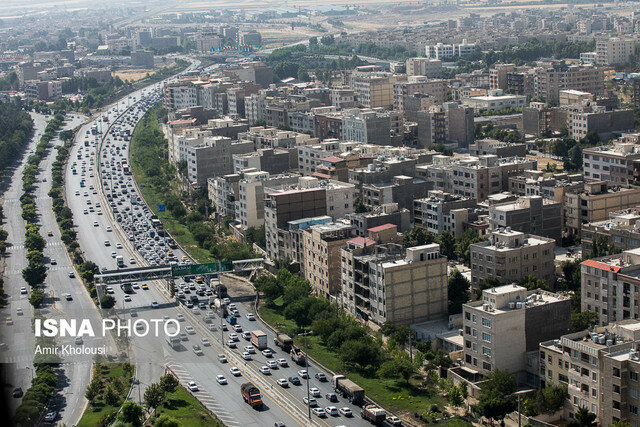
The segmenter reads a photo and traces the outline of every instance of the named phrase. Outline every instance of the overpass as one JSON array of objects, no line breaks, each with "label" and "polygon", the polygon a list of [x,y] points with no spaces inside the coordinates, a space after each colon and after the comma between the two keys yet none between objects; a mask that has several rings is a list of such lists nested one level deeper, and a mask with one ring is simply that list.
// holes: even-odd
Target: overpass
[{"label": "overpass", "polygon": [[201,264],[169,265],[142,267],[117,269],[104,271],[100,274],[95,275],[96,280],[101,283],[106,285],[175,278],[189,276],[217,276],[222,273],[229,272],[238,273],[263,269],[264,258],[256,258],[254,259],[245,259],[228,262],[217,262]]}]

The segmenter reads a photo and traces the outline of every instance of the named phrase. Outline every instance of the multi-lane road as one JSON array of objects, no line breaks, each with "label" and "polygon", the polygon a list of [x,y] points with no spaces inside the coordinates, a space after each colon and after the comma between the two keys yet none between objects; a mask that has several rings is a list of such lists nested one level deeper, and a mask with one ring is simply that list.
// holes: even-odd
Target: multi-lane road
[{"label": "multi-lane road", "polygon": [[[189,325],[193,328],[193,333],[187,335],[182,347],[177,352],[167,344],[163,336],[157,337],[152,334],[131,339],[129,356],[136,367],[137,384],[132,391],[132,398],[137,401],[148,385],[158,380],[167,368],[173,371],[183,383],[195,380],[200,390],[194,394],[228,426],[240,425],[263,426],[280,422],[289,425],[363,425],[358,408],[341,399],[336,403],[329,403],[324,395],[333,391],[329,382],[319,382],[313,375],[320,370],[312,364],[309,369],[311,375],[310,386],[318,388],[321,396],[317,398],[320,407],[350,407],[356,418],[337,417],[320,418],[313,415],[308,419],[307,408],[303,400],[307,394],[305,381],[300,386],[280,387],[275,380],[298,375],[298,371],[305,368],[293,364],[288,356],[273,345],[273,337],[266,326],[257,321],[250,321],[246,315],[252,308],[236,303],[241,316],[237,319],[244,331],[259,330],[267,332],[269,343],[275,354],[270,360],[286,358],[290,366],[271,370],[271,375],[261,374],[260,367],[266,364],[267,358],[258,352],[249,360],[244,360],[240,355],[249,342],[241,338],[236,350],[222,344],[222,336],[228,341],[230,331],[221,331],[219,317],[215,314],[212,326],[203,319],[206,310],[194,311],[170,296],[163,281],[148,282],[148,291],[139,287],[127,295],[117,285],[111,290],[117,301],[115,313],[121,320],[184,319],[179,322],[183,333]],[[120,132],[133,133],[134,126],[151,104],[159,99],[160,84],[131,95],[106,111],[108,121],[87,123],[78,133],[76,142],[70,154],[70,166],[75,162],[76,175],[70,167],[66,172],[66,196],[78,229],[78,240],[86,258],[109,270],[117,269],[116,256],[121,255],[127,267],[148,265],[157,258],[158,250],[146,251],[144,256],[129,239],[132,224],[148,222],[147,210],[131,203],[132,197],[139,197],[137,186],[124,171],[122,164],[128,157],[128,141],[119,139]],[[261,411],[256,411],[243,401],[240,392],[240,384],[250,380],[261,389],[266,407]],[[232,366],[238,367],[243,374],[237,378],[229,372]],[[116,216],[125,213],[136,220],[127,222],[127,218],[117,221]],[[173,255],[180,261],[186,254],[176,248]],[[192,349],[194,344],[200,345],[204,353],[198,356]],[[229,384],[223,385],[218,383],[217,375],[224,375]],[[229,362],[221,364],[218,354],[225,354]],[[97,135],[90,133],[95,124],[102,132]],[[208,339],[210,346],[203,345],[202,338]],[[128,224],[129,230],[124,230],[122,223]],[[158,308],[151,308],[154,301]],[[84,175],[80,171],[85,166]]]}]

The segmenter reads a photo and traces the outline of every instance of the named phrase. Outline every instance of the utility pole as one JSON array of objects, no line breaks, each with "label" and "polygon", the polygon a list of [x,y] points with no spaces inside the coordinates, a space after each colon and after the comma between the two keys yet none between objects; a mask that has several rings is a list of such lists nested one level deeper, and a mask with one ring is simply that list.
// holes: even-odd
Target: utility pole
[{"label": "utility pole", "polygon": [[306,331],[302,334],[298,334],[304,336],[304,346],[305,348],[304,353],[305,359],[306,377],[307,399],[308,417],[311,421],[311,408],[309,400],[310,400],[310,387],[309,383],[310,379],[310,374],[309,369],[307,349],[307,335],[313,331]]}]

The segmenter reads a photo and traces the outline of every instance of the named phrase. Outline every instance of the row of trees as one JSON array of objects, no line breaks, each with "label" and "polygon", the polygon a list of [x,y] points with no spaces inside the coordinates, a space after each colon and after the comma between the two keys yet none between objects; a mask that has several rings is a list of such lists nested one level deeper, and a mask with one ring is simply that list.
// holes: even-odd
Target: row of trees
[{"label": "row of trees", "polygon": [[33,121],[28,113],[12,103],[0,103],[0,175],[4,173],[7,167],[15,161],[17,156],[22,150],[28,142],[33,130]]},{"label": "row of trees", "polygon": [[35,376],[32,381],[29,389],[24,393],[21,403],[16,410],[13,422],[17,425],[28,426],[34,426],[38,424],[42,413],[53,396],[58,380],[52,366],[47,364],[35,365]]},{"label": "row of trees", "polygon": [[36,308],[40,307],[44,299],[44,291],[38,286],[45,282],[46,275],[46,268],[43,261],[44,257],[43,252],[45,244],[44,238],[40,234],[40,229],[37,223],[37,212],[34,194],[36,178],[39,172],[39,166],[51,141],[55,136],[64,122],[64,116],[58,112],[47,125],[44,133],[36,147],[35,153],[29,157],[23,171],[23,193],[20,199],[22,210],[22,217],[25,221],[25,246],[27,253],[28,266],[22,270],[22,277],[32,288],[29,301]]}]

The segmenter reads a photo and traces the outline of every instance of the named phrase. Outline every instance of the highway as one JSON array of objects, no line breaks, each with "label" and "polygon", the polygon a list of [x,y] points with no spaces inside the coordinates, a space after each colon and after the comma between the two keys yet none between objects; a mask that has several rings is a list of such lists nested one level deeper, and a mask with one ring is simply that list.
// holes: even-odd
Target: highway
[{"label": "highway", "polygon": [[[34,195],[42,234],[46,241],[44,252],[44,261],[48,271],[45,283],[45,300],[42,307],[36,312],[43,317],[57,319],[74,319],[86,318],[97,324],[100,320],[100,315],[79,279],[68,274],[73,271],[72,262],[62,241],[52,208],[52,200],[48,194],[51,188],[51,170],[57,151],[54,147],[63,144],[58,138],[54,138],[40,163]],[[24,246],[24,222],[20,216],[21,210],[18,198],[22,193],[22,163],[13,174],[11,186],[5,194],[3,202],[6,218],[5,228],[9,233],[9,240],[12,244],[7,261],[5,291],[9,296],[9,304],[2,311],[3,318],[11,317],[15,324],[3,326],[2,341],[8,344],[8,349],[2,355],[2,363],[11,363],[14,368],[8,370],[12,384],[26,390],[31,380],[35,342],[31,323],[34,313],[26,295],[20,293],[20,287],[28,287],[22,278],[21,271],[27,264]],[[60,379],[59,388],[51,408],[60,414],[55,421],[74,425],[81,416],[85,405],[84,390],[91,374],[92,361],[85,356],[62,355],[62,363],[58,371]],[[43,115],[33,114],[35,125],[34,137],[28,150],[34,149],[46,125]],[[86,117],[79,115],[70,115],[61,130],[72,129],[85,121]],[[70,345],[75,346],[73,338],[68,337],[55,340],[58,346]],[[104,340],[99,337],[92,342],[88,341],[84,344],[102,345]],[[72,301],[68,301],[63,294],[71,294]],[[18,308],[22,309],[23,315],[17,315]],[[15,399],[16,407],[20,399]]]},{"label": "highway", "polygon": [[[220,318],[215,314],[212,327],[203,318],[206,310],[194,311],[170,296],[165,281],[148,282],[149,290],[137,287],[125,302],[126,294],[116,285],[111,291],[117,300],[115,310],[104,310],[103,316],[116,316],[123,320],[177,319],[182,314],[181,331],[192,325],[194,334],[187,334],[181,351],[172,350],[163,337],[150,335],[131,338],[129,356],[135,364],[137,384],[132,391],[132,398],[137,401],[148,385],[158,380],[168,366],[184,384],[194,380],[201,389],[194,395],[228,425],[262,426],[281,422],[287,425],[365,425],[361,418],[330,417],[323,419],[313,415],[308,421],[306,405],[302,402],[307,393],[305,384],[282,389],[275,380],[296,375],[302,367],[292,366],[273,369],[271,376],[260,373],[259,368],[267,362],[262,354],[254,355],[251,361],[244,361],[240,354],[248,343],[241,338],[237,349],[231,349],[221,344]],[[128,159],[128,141],[120,139],[120,132],[128,130],[131,134],[135,125],[150,105],[159,99],[159,85],[153,85],[153,89],[144,89],[119,102],[117,108],[108,108],[108,121],[87,123],[80,131],[70,156],[70,166],[74,160],[76,170],[82,167],[82,161],[86,162],[85,176],[68,168],[66,172],[66,196],[77,226],[80,246],[88,259],[109,270],[117,269],[116,256],[121,255],[126,267],[148,265],[167,253],[167,247],[144,250],[145,242],[140,245],[140,230],[134,236],[132,231],[149,223],[148,211],[131,202],[140,196],[136,186],[124,172],[123,163]],[[262,390],[265,407],[262,411],[253,410],[240,396],[240,384],[250,380]],[[250,308],[238,303],[239,322],[244,330],[268,330],[265,325],[247,319],[246,314]],[[317,372],[316,367],[310,366],[311,375],[310,386],[318,388],[322,396],[332,391],[329,382],[319,382],[312,376]],[[354,414],[359,414],[359,409],[342,401],[330,404],[339,407],[348,406]],[[243,376],[235,377],[230,374],[230,366],[238,366]],[[275,350],[274,359],[283,358],[291,362],[287,355],[270,345]],[[225,375],[228,385],[218,384],[216,375]],[[202,346],[203,354],[198,356],[191,347],[195,344]],[[175,248],[174,257],[181,261],[186,254]],[[322,408],[330,405],[324,396],[317,400]],[[216,355],[225,353],[229,363],[221,363]],[[90,133],[93,125],[103,132],[96,137]],[[145,251],[144,255],[134,247],[134,242]],[[153,99],[149,102],[139,100],[142,96]],[[206,337],[211,345],[206,346],[201,342]],[[269,343],[273,344],[273,337],[269,333]],[[129,233],[133,236],[135,242],[129,241]],[[84,177],[84,188],[79,184]],[[224,332],[226,341],[230,332]]]}]

